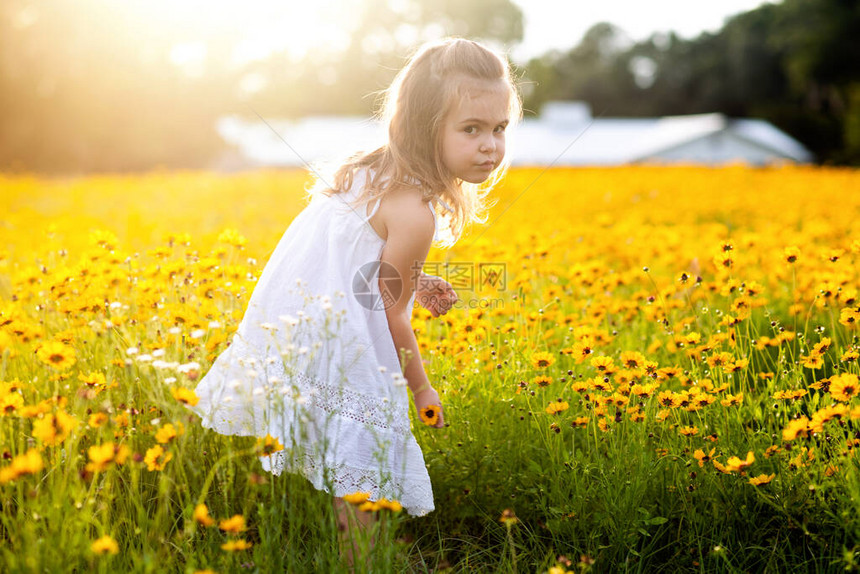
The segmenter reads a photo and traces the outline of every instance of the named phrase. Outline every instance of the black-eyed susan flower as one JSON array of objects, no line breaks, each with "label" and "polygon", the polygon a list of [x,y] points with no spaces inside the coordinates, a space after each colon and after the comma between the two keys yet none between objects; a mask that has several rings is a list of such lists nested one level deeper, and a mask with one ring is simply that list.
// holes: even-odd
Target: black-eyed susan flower
[{"label": "black-eyed susan flower", "polygon": [[107,422],[108,418],[107,413],[97,412],[90,415],[88,419],[88,426],[92,428],[98,428],[102,426]]},{"label": "black-eyed susan flower", "polygon": [[696,449],[694,452],[694,457],[698,462],[699,467],[704,467],[705,463],[709,462],[712,458],[714,454],[716,449],[713,448],[707,453],[701,449]]},{"label": "black-eyed susan flower", "polygon": [[401,503],[395,500],[389,500],[385,498],[381,498],[375,503],[376,507],[375,510],[378,511],[386,510],[395,513],[399,513],[402,509]]},{"label": "black-eyed susan flower", "polygon": [[847,405],[841,404],[833,404],[820,409],[814,413],[809,423],[809,428],[814,432],[823,432],[824,425],[832,420],[844,418],[849,414],[849,409]]},{"label": "black-eyed susan flower", "polygon": [[605,356],[597,356],[592,358],[590,362],[591,366],[595,368],[599,373],[607,374],[608,375],[614,373],[615,369],[614,365],[614,361],[611,357]]},{"label": "black-eyed susan flower", "polygon": [[348,503],[356,506],[364,503],[369,499],[370,493],[364,492],[359,491],[354,493],[347,494],[342,497],[344,501]]},{"label": "black-eyed susan flower", "polygon": [[15,480],[22,476],[34,474],[41,471],[44,467],[44,462],[38,449],[29,449],[26,453],[14,457],[9,465],[0,469],[0,484],[4,484]]},{"label": "black-eyed susan flower", "polygon": [[0,395],[0,416],[9,416],[19,411],[24,405],[24,398],[20,394],[13,392]]},{"label": "black-eyed susan flower", "polygon": [[668,390],[660,392],[657,396],[657,400],[659,405],[665,408],[674,408],[679,406],[679,401],[677,395],[673,391]]},{"label": "black-eyed susan flower", "polygon": [[547,406],[545,410],[547,414],[552,415],[556,415],[569,409],[569,404],[565,401],[558,400],[552,402]]},{"label": "black-eyed susan flower", "polygon": [[105,535],[92,542],[91,547],[91,551],[96,554],[110,554],[114,555],[119,553],[118,543],[109,535]]},{"label": "black-eyed susan flower", "polygon": [[533,367],[539,369],[545,369],[551,366],[556,362],[556,358],[550,353],[541,351],[542,352],[537,352],[532,355],[531,360]]},{"label": "black-eyed susan flower", "polygon": [[860,310],[849,307],[845,307],[840,310],[840,316],[839,323],[846,327],[853,328],[857,327],[860,322]]},{"label": "black-eyed susan flower", "polygon": [[255,447],[255,451],[262,456],[269,456],[277,452],[284,450],[284,447],[277,438],[268,434],[264,437],[258,438]]},{"label": "black-eyed susan flower", "polygon": [[814,353],[822,355],[826,353],[832,345],[832,340],[828,337],[823,337],[821,341],[815,344],[812,351]]},{"label": "black-eyed susan flower", "polygon": [[753,464],[755,460],[754,452],[749,451],[745,459],[741,459],[736,456],[729,457],[726,464],[726,469],[731,472],[743,470]]},{"label": "black-eyed susan flower", "polygon": [[583,416],[574,418],[571,422],[571,426],[575,428],[583,428],[587,427],[590,418]]},{"label": "black-eyed susan flower", "polygon": [[680,434],[688,437],[697,435],[699,433],[699,429],[694,426],[683,426],[678,429]]},{"label": "black-eyed susan flower", "polygon": [[117,445],[111,441],[106,443],[89,447],[88,452],[89,461],[85,468],[91,472],[99,472],[107,470],[112,464],[123,465],[131,453],[129,447],[125,445]]},{"label": "black-eyed susan flower", "polygon": [[814,370],[822,368],[824,364],[824,360],[821,354],[814,353],[808,354],[810,355],[800,357],[800,361],[802,365],[806,368]]},{"label": "black-eyed susan flower", "polygon": [[207,527],[211,526],[215,524],[215,520],[211,517],[209,513],[208,508],[205,504],[201,503],[196,505],[193,514],[193,518],[196,522],[202,526]]},{"label": "black-eyed susan flower", "polygon": [[176,387],[172,392],[174,398],[178,401],[184,404],[191,406],[195,406],[199,402],[199,398],[194,391],[183,387]]},{"label": "black-eyed susan flower", "polygon": [[434,426],[438,423],[439,419],[440,405],[430,405],[423,408],[419,410],[419,417],[421,421],[425,424],[430,426]]},{"label": "black-eyed susan flower", "polygon": [[790,264],[795,263],[798,259],[800,255],[800,249],[796,246],[790,246],[785,248],[783,253],[785,261]]},{"label": "black-eyed susan flower", "polygon": [[551,384],[553,381],[552,377],[546,375],[537,375],[530,380],[530,383],[539,387],[545,387]]},{"label": "black-eyed susan flower", "polygon": [[155,438],[158,443],[163,444],[169,444],[172,440],[178,436],[178,432],[172,423],[167,423],[158,429],[155,434]]},{"label": "black-eyed susan flower", "polygon": [[62,371],[66,370],[75,364],[76,358],[74,349],[69,346],[58,341],[49,341],[38,347],[37,356],[40,361],[58,371]]},{"label": "black-eyed susan flower", "polygon": [[636,351],[623,351],[620,356],[620,361],[623,366],[628,369],[638,369],[644,366],[646,359],[642,354]]},{"label": "black-eyed susan flower", "polygon": [[246,550],[252,547],[253,544],[243,539],[237,539],[235,540],[229,540],[221,545],[220,548],[225,551],[230,552],[234,552]]},{"label": "black-eyed susan flower", "polygon": [[76,427],[78,423],[76,418],[62,410],[60,410],[53,414],[48,414],[41,418],[34,421],[32,434],[41,441],[44,445],[51,446],[62,443],[71,433]]},{"label": "black-eyed susan flower", "polygon": [[831,396],[836,400],[847,403],[860,392],[860,386],[857,375],[849,373],[839,375],[835,375],[830,378],[830,382],[829,391]]},{"label": "black-eyed susan flower", "polygon": [[246,525],[244,517],[239,514],[237,514],[227,519],[224,519],[219,522],[219,528],[223,531],[234,534],[240,533],[246,529]]},{"label": "black-eyed susan flower", "polygon": [[857,361],[860,357],[860,353],[855,349],[849,349],[844,352],[840,358],[840,362],[850,362]]},{"label": "black-eyed susan flower", "polygon": [[782,437],[784,441],[789,442],[794,440],[799,436],[807,436],[809,430],[809,420],[806,416],[802,416],[792,420],[782,429]]},{"label": "black-eyed susan flower", "polygon": [[144,460],[148,470],[153,471],[159,471],[163,470],[168,462],[173,459],[173,454],[169,452],[165,452],[164,448],[160,445],[155,445],[147,450]]},{"label": "black-eyed susan flower", "polygon": [[728,394],[720,401],[722,406],[728,407],[737,406],[741,404],[743,400],[743,393],[738,393],[736,394]]},{"label": "black-eyed susan flower", "polygon": [[771,475],[763,474],[758,475],[758,476],[750,478],[748,482],[752,485],[758,486],[770,483],[774,478],[776,474],[769,474]]}]

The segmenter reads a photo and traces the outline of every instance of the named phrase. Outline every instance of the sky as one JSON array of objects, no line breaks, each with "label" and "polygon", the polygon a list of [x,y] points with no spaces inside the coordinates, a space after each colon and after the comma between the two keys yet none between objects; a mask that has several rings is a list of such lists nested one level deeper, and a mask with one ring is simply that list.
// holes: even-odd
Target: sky
[{"label": "sky", "polygon": [[[171,57],[175,64],[185,67],[189,73],[202,73],[200,66],[206,57],[207,45],[194,35],[218,36],[219,30],[239,33],[239,42],[233,47],[232,64],[239,66],[275,52],[284,52],[296,61],[314,50],[337,50],[345,47],[349,36],[343,32],[354,26],[365,6],[365,0],[318,0],[310,5],[294,0],[253,0],[241,5],[229,0],[125,0],[120,4],[137,25],[149,25],[177,38],[186,37],[185,41],[176,42]],[[507,50],[514,62],[520,64],[551,49],[567,50],[577,45],[586,31],[596,23],[603,21],[616,25],[634,41],[644,40],[654,33],[673,30],[682,38],[694,38],[704,31],[717,31],[727,17],[762,5],[764,0],[722,0],[716,3],[697,0],[530,0],[511,0],[523,10],[524,38],[522,43]],[[397,38],[407,44],[420,42],[421,38],[406,36],[400,39],[400,27]],[[402,0],[388,0],[396,4],[403,4]]]},{"label": "sky", "polygon": [[666,32],[673,30],[683,38],[694,38],[704,31],[716,31],[721,28],[725,18],[740,12],[744,12],[766,3],[761,0],[721,0],[717,2],[698,0],[599,0],[512,0],[522,9],[524,17],[524,41],[511,52],[511,57],[517,64],[554,48],[566,50],[576,45],[588,29],[598,22],[607,21],[621,28],[634,41],[644,40],[655,32]]}]

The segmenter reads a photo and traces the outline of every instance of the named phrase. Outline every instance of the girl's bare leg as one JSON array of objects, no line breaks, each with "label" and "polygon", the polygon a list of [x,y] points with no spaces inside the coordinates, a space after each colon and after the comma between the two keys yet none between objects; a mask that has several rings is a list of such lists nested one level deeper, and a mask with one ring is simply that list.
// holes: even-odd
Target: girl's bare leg
[{"label": "girl's bare leg", "polygon": [[[350,568],[354,567],[356,556],[360,556],[362,550],[356,538],[357,528],[366,533],[373,525],[376,517],[374,513],[361,511],[349,504],[339,497],[333,497],[333,503],[337,516],[341,554],[345,559]],[[372,550],[375,540],[371,537],[368,550]],[[370,556],[365,556],[366,565]]]}]

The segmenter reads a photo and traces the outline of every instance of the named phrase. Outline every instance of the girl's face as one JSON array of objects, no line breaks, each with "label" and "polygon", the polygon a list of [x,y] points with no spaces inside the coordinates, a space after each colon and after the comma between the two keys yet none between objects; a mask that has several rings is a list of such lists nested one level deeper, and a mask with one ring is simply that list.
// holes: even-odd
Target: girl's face
[{"label": "girl's face", "polygon": [[476,184],[485,181],[493,170],[501,163],[505,153],[505,129],[508,123],[509,90],[503,81],[473,80],[469,83],[464,97],[458,101],[443,122],[441,138],[442,142],[442,160],[447,169],[455,176],[467,182]]}]

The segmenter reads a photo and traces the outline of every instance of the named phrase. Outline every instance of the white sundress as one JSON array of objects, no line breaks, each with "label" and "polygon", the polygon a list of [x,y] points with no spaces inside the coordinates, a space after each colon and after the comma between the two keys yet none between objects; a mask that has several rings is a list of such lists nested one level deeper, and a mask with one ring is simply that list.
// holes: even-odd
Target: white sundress
[{"label": "white sundress", "polygon": [[[305,476],[317,488],[338,497],[358,491],[370,493],[370,500],[398,500],[409,514],[418,517],[434,510],[433,491],[421,450],[410,429],[407,389],[378,287],[378,262],[385,242],[368,223],[379,207],[378,199],[368,215],[365,205],[353,205],[365,182],[367,170],[358,170],[349,191],[329,196],[318,192],[288,227],[261,274],[232,342],[217,358],[195,389],[200,401],[190,409],[201,416],[201,424],[222,434],[277,438],[285,448],[261,459],[264,469],[277,475],[285,470]],[[439,234],[435,208],[429,204],[437,226],[434,241]],[[412,309],[414,292],[407,308]]]}]

